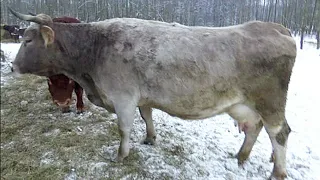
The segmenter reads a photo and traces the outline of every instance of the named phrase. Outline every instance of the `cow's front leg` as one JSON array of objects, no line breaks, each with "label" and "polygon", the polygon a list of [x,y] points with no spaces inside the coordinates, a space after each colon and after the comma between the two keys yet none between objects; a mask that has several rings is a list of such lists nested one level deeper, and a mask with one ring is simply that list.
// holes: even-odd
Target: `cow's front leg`
[{"label": "cow's front leg", "polygon": [[76,94],[77,100],[76,106],[77,110],[77,113],[81,113],[84,112],[83,94],[83,89],[76,81],[75,84],[75,88],[74,90]]},{"label": "cow's front leg", "polygon": [[145,121],[146,125],[147,136],[143,142],[145,144],[154,145],[155,143],[156,138],[156,134],[154,128],[154,126],[152,118],[152,108],[148,107],[139,107],[140,114],[144,121]]},{"label": "cow's front leg", "polygon": [[118,121],[118,125],[119,133],[121,137],[120,145],[118,151],[118,156],[116,160],[116,161],[120,162],[124,160],[123,159],[129,155],[129,149],[130,151],[129,144],[129,139],[131,130],[133,125],[135,110],[137,104],[135,100],[130,100],[130,98],[126,98],[122,97],[114,103],[115,111],[117,115]]},{"label": "cow's front leg", "polygon": [[236,157],[237,157],[238,161],[238,164],[241,165],[246,161],[250,154],[254,144],[255,143],[260,132],[262,128],[263,124],[261,120],[261,116],[249,106],[242,104],[236,104],[230,108],[228,112],[231,117],[236,120],[237,120],[239,128],[239,132],[243,131],[245,134],[245,139]]}]

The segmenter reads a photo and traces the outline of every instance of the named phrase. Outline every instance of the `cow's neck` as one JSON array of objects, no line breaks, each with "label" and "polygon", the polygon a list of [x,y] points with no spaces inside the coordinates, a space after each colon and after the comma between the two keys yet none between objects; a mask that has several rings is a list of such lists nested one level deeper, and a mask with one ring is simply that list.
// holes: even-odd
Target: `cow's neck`
[{"label": "cow's neck", "polygon": [[94,70],[95,66],[95,58],[96,50],[94,49],[97,38],[97,35],[91,32],[91,24],[72,24],[56,23],[52,26],[55,32],[55,37],[57,48],[61,55],[61,61],[62,68],[66,71],[71,74],[78,74],[79,72],[84,73],[88,73],[93,70]]},{"label": "cow's neck", "polygon": [[98,95],[94,77],[95,72],[96,61],[99,51],[97,44],[99,41],[99,34],[92,31],[92,26],[89,24],[68,24],[58,23],[53,26],[55,33],[56,47],[59,52],[61,58],[57,61],[61,61],[59,69],[63,69],[62,73],[73,79],[81,85],[85,90],[88,96],[93,103],[99,106],[103,106],[102,101]]}]

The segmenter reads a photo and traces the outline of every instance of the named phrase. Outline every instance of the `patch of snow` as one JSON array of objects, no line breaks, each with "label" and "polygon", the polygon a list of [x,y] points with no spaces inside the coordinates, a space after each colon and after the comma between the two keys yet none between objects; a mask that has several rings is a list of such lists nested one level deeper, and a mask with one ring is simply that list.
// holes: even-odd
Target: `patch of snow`
[{"label": "patch of snow", "polygon": [[104,173],[106,167],[108,167],[109,163],[103,162],[96,162],[98,163],[93,163],[89,165],[90,172],[94,172],[96,174],[103,174],[103,171]]},{"label": "patch of snow", "polygon": [[80,132],[84,131],[82,130],[84,129],[79,126],[77,126],[77,130]]},{"label": "patch of snow", "polygon": [[62,131],[59,129],[54,129],[48,132],[44,133],[45,136],[56,136]]},{"label": "patch of snow", "polygon": [[[317,41],[315,36],[305,36],[303,42],[304,42],[303,46],[303,50],[307,50],[311,49],[311,50],[316,48]],[[300,49],[300,36],[297,36],[293,38],[296,40],[297,49]]]},{"label": "patch of snow", "polygon": [[27,106],[28,102],[29,101],[22,100],[20,103],[20,105],[24,107]]},{"label": "patch of snow", "polygon": [[4,51],[5,61],[1,61],[1,86],[4,86],[6,83],[8,79],[12,79],[12,76],[7,76],[10,74],[11,70],[11,63],[14,59],[19,49],[21,44],[19,43],[1,43],[1,50],[3,50]]},{"label": "patch of snow", "polygon": [[64,180],[77,180],[76,170],[73,168],[71,168],[70,172],[65,176]]},{"label": "patch of snow", "polygon": [[54,161],[54,153],[51,151],[47,152],[45,152],[40,159],[40,164],[41,166],[48,165],[52,164]]},{"label": "patch of snow", "polygon": [[1,149],[8,148],[13,148],[15,144],[15,142],[13,141],[10,142],[6,144],[2,144],[1,142]]}]

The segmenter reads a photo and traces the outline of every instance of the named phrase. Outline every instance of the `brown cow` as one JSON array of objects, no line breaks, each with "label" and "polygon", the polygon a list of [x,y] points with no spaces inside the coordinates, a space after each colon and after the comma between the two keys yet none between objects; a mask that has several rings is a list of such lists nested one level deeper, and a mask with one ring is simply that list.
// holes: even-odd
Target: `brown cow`
[{"label": "brown cow", "polygon": [[63,113],[68,112],[70,111],[69,107],[72,102],[71,99],[73,90],[75,91],[77,98],[76,109],[77,107],[77,113],[82,113],[84,110],[83,100],[82,98],[83,94],[83,90],[81,86],[76,82],[73,80],[62,74],[57,74],[59,75],[54,75],[49,77],[48,79],[48,83],[49,91],[55,104],[60,107]]},{"label": "brown cow", "polygon": [[[84,110],[82,95],[83,95],[83,90],[81,86],[76,82],[73,80],[62,74],[57,74],[59,75],[54,75],[49,77],[48,79],[48,83],[49,91],[55,104],[60,107],[63,113],[68,112],[70,111],[69,107],[72,102],[71,99],[73,90],[75,91],[77,98],[76,109],[77,107],[77,113],[82,113]],[[70,17],[60,17],[58,18],[53,18],[54,23],[55,22],[68,23],[81,23],[78,19]]]}]

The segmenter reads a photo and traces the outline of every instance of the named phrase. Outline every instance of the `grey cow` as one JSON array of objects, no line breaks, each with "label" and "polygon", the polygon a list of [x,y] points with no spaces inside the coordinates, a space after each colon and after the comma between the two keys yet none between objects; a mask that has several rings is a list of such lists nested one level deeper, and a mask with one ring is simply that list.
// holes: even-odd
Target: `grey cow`
[{"label": "grey cow", "polygon": [[117,18],[98,22],[74,24],[54,23],[49,15],[41,14],[35,16],[22,14],[11,10],[14,15],[21,19],[34,22],[25,32],[23,41],[19,51],[13,63],[13,70],[19,73],[28,73],[44,76],[50,76],[56,74],[65,74],[79,83],[85,90],[90,101],[97,105],[105,108],[109,111],[117,114],[119,131],[121,136],[121,140],[117,160],[121,161],[129,155],[129,138],[134,118],[135,108],[139,107],[141,115],[146,123],[147,134],[144,142],[153,144],[156,136],[152,119],[152,108],[156,108],[183,119],[202,119],[226,112],[238,122],[240,130],[245,132],[245,140],[237,155],[238,163],[242,164],[248,157],[263,125],[269,135],[273,147],[274,167],[271,177],[278,179],[283,179],[287,176],[286,169],[286,150],[288,136],[291,130],[285,118],[286,97],[290,78],[296,55],[296,44],[289,31],[281,25],[273,23],[256,21],[234,26],[220,28],[204,27],[187,27],[179,24],[129,18]]}]

